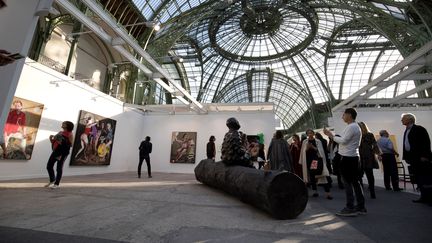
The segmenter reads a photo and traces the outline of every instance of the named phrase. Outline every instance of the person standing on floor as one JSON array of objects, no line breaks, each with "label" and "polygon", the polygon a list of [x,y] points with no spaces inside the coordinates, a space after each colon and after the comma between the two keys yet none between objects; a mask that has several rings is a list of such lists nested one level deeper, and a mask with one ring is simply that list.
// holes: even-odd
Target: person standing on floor
[{"label": "person standing on floor", "polygon": [[302,166],[303,174],[304,175],[303,180],[306,183],[310,182],[313,192],[313,197],[318,197],[317,184],[323,185],[325,190],[327,199],[332,200],[333,198],[330,192],[330,185],[328,181],[329,172],[327,166],[325,152],[321,142],[319,139],[315,138],[315,132],[311,129],[306,129],[307,139],[303,141],[300,155],[299,162]]},{"label": "person standing on floor", "polygon": [[380,137],[377,141],[377,143],[382,152],[381,160],[382,162],[384,174],[384,183],[386,190],[392,190],[390,185],[390,181],[392,182],[393,190],[395,191],[399,191],[403,190],[399,186],[399,180],[398,173],[397,164],[395,156],[399,157],[399,154],[395,150],[392,142],[389,138],[389,133],[385,130],[379,131]]},{"label": "person standing on floor", "polygon": [[302,180],[303,178],[302,165],[299,163],[300,155],[302,144],[300,140],[300,138],[297,134],[293,134],[292,137],[292,142],[289,146],[289,150],[291,154],[292,158],[293,166],[293,173],[300,177]]},{"label": "person standing on floor", "polygon": [[403,139],[403,158],[411,167],[419,189],[420,191],[420,198],[412,201],[416,203],[432,203],[432,193],[428,193],[431,189],[424,188],[425,183],[430,187],[432,175],[431,154],[431,144],[429,135],[427,131],[424,127],[415,124],[416,118],[414,114],[408,113],[404,113],[401,118],[401,122],[406,128]]},{"label": "person standing on floor", "polygon": [[213,136],[210,136],[209,141],[207,144],[206,149],[207,159],[213,159],[211,160],[215,161],[216,150],[215,143],[215,136],[211,135]]},{"label": "person standing on floor", "polygon": [[[58,188],[62,177],[64,161],[65,161],[68,155],[74,139],[72,133],[74,126],[73,122],[68,121],[64,121],[61,126],[63,130],[55,135],[50,135],[49,139],[52,145],[52,152],[48,160],[46,168],[48,172],[49,176],[49,183],[44,186],[53,189]],[[55,175],[53,167],[57,161],[57,165],[56,169],[57,175]]]},{"label": "person standing on floor", "polygon": [[[365,206],[365,199],[363,194],[363,190],[358,179],[360,172],[359,147],[361,139],[361,130],[355,120],[357,116],[357,111],[353,108],[347,108],[344,112],[342,116],[343,121],[347,124],[340,137],[334,136],[332,132],[326,128],[324,128],[324,133],[330,138],[339,144],[339,154],[341,155],[340,170],[344,184],[346,196],[346,207],[336,214],[338,215],[343,216],[356,216],[359,214],[366,214],[367,212]],[[354,202],[356,198],[357,204],[355,207]]]},{"label": "person standing on floor", "polygon": [[145,160],[147,165],[148,178],[152,178],[151,171],[150,157],[149,155],[152,151],[152,143],[150,142],[151,138],[148,136],[146,136],[145,140],[141,142],[141,143],[139,147],[139,157],[138,174],[138,178],[141,178],[141,169],[143,161]]},{"label": "person standing on floor", "polygon": [[270,143],[268,150],[267,157],[269,161],[271,170],[276,170],[283,171],[283,170],[292,172],[293,171],[291,167],[292,161],[291,163],[292,159],[289,150],[289,146],[287,142],[283,137],[283,134],[279,129],[275,134]]},{"label": "person standing on floor", "polygon": [[361,130],[362,134],[361,142],[359,147],[359,151],[361,164],[361,170],[362,168],[361,174],[359,178],[361,184],[363,184],[362,181],[363,173],[366,174],[367,179],[369,187],[370,196],[372,199],[376,199],[375,186],[375,180],[373,172],[373,169],[378,169],[379,165],[376,156],[381,156],[381,151],[378,146],[374,136],[369,130],[367,126],[364,122],[359,122],[358,124]]},{"label": "person standing on floor", "polygon": [[[332,164],[333,172],[337,177],[337,180],[339,189],[344,189],[344,185],[343,184],[341,175],[339,167],[340,167],[340,163],[341,157],[339,153],[338,154],[338,149],[339,145],[332,139],[330,139],[329,146],[329,159],[330,159]],[[340,136],[336,134],[335,136]]]},{"label": "person standing on floor", "polygon": [[264,167],[265,161],[266,161],[265,150],[265,145],[263,143],[259,143],[259,148],[257,158],[258,164],[258,168],[259,170]]},{"label": "person standing on floor", "polygon": [[325,153],[325,156],[327,163],[326,165],[329,172],[329,174],[327,177],[327,178],[330,188],[332,187],[332,183],[333,181],[330,175],[331,174],[333,174],[333,171],[331,163],[329,158],[328,143],[326,139],[320,134],[322,133],[316,132],[315,135],[316,139],[320,140]]}]

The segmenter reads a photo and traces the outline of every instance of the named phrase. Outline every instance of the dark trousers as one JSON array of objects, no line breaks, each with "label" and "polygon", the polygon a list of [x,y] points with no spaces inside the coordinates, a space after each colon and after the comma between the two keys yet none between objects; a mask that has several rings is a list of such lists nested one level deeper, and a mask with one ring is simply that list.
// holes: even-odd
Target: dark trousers
[{"label": "dark trousers", "polygon": [[[340,164],[340,170],[341,174],[344,184],[346,196],[346,207],[352,209],[354,208],[354,200],[357,199],[357,207],[362,208],[365,206],[365,201],[362,188],[358,179],[360,174],[360,162],[358,156],[350,157],[342,156]],[[353,196],[355,192],[355,197]]]},{"label": "dark trousers", "polygon": [[415,180],[416,183],[420,191],[420,195],[421,199],[426,201],[430,203],[432,203],[432,164],[428,162],[418,161],[407,161],[407,163],[411,165],[411,171],[414,176]]},{"label": "dark trousers", "polygon": [[[309,174],[310,172],[310,182],[312,189],[313,190],[317,191],[317,180],[314,173],[310,171]],[[328,183],[324,184],[321,185],[324,187],[324,191],[326,192],[330,192],[330,184]]]},{"label": "dark trousers", "polygon": [[368,186],[370,193],[371,197],[375,197],[375,181],[373,172],[373,168],[364,168],[361,174],[360,178],[360,182],[363,187],[363,180],[362,182],[363,173],[365,174],[368,182]]},{"label": "dark trousers", "polygon": [[386,189],[391,189],[390,184],[390,180],[391,182],[394,190],[399,188],[399,180],[398,176],[397,163],[394,154],[390,154],[386,153],[382,155],[382,159],[384,174],[384,184]]},{"label": "dark trousers", "polygon": [[[49,158],[46,168],[48,172],[50,180],[50,182],[54,182],[54,184],[59,185],[60,181],[62,177],[63,169],[64,162],[67,156],[68,155],[61,156],[60,159],[56,159],[61,155],[54,153],[52,153]],[[56,162],[57,162],[57,166],[56,169],[57,175],[55,175],[53,167]]]},{"label": "dark trousers", "polygon": [[340,157],[339,155],[332,160],[333,170],[333,175],[334,173],[337,177],[338,186],[341,190],[342,189],[344,188],[342,179],[339,167],[340,167]]},{"label": "dark trousers", "polygon": [[144,159],[146,161],[147,167],[148,176],[151,176],[151,170],[150,157],[148,156],[140,156],[140,159],[138,167],[138,176],[141,176],[141,170]]}]

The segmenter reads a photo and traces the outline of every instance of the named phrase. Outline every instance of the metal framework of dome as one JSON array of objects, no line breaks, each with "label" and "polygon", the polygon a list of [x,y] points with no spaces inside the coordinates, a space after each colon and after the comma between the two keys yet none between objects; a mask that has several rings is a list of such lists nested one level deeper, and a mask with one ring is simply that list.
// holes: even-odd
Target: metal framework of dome
[{"label": "metal framework of dome", "polygon": [[[332,108],[364,87],[409,55],[432,40],[432,2],[428,0],[207,0],[99,0],[104,9],[117,19],[123,26],[128,26],[133,19],[126,12],[140,13],[143,20],[161,23],[162,29],[155,35],[147,29],[126,29],[154,58],[168,55],[182,57],[184,63],[168,62],[161,63],[162,67],[200,103],[234,102],[273,102],[278,116],[285,127],[294,130],[309,127],[319,127]],[[391,99],[428,82],[429,78],[399,81],[372,95],[367,99]],[[151,91],[146,93],[153,96],[154,104],[176,103],[176,99],[168,97],[159,84]],[[410,98],[431,98],[432,92],[431,87],[411,93]],[[425,73],[432,71],[427,66],[418,72]]]}]

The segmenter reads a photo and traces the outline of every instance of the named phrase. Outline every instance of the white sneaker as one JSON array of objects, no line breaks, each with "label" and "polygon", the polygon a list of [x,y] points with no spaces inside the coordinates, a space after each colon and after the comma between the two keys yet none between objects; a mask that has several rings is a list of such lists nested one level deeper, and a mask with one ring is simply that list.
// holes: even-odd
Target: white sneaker
[{"label": "white sneaker", "polygon": [[55,183],[53,182],[49,182],[48,184],[44,185],[44,187],[50,187]]},{"label": "white sneaker", "polygon": [[49,187],[52,189],[56,189],[59,188],[59,185],[53,184]]}]

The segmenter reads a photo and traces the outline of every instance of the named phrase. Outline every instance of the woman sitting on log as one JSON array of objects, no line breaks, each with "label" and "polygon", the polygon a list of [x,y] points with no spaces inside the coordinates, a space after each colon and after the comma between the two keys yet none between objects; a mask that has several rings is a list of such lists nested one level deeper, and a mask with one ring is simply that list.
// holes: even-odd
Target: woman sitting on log
[{"label": "woman sitting on log", "polygon": [[243,133],[238,131],[240,128],[240,124],[236,118],[229,118],[226,123],[226,124],[229,129],[229,131],[225,134],[224,139],[222,144],[221,155],[222,162],[228,165],[237,165],[249,167],[253,167],[253,166],[250,160],[251,156],[250,152],[248,150],[247,140],[245,141],[246,137]]}]

